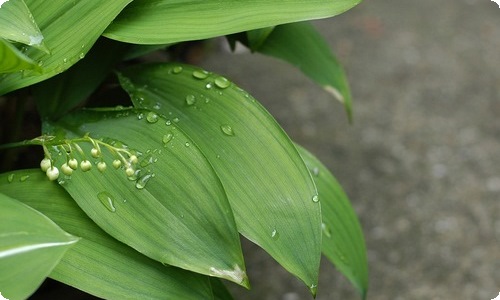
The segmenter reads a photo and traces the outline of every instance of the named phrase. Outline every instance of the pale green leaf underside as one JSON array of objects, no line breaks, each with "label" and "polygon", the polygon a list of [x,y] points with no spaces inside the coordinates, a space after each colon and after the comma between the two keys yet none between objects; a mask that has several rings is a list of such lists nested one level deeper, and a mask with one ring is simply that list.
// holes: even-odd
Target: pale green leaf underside
[{"label": "pale green leaf underside", "polygon": [[25,54],[39,64],[44,70],[43,74],[37,74],[33,72],[26,72],[22,73],[18,72],[9,74],[5,77],[0,77],[0,95],[44,80],[64,71],[85,56],[96,40],[117,15],[131,0],[124,0],[106,1],[96,0],[78,1],[56,0],[47,1],[25,0],[26,3],[45,38],[44,43],[50,51],[50,55],[31,47],[27,48]]},{"label": "pale green leaf underside", "polygon": [[[118,157],[102,147],[103,160],[107,163],[108,169],[101,173],[95,166],[88,172],[75,171],[69,180],[64,180],[63,186],[87,214],[102,228],[109,234],[144,254],[160,262],[203,274],[224,278],[243,285],[248,285],[239,237],[231,210],[222,186],[211,166],[192,140],[187,137],[175,126],[166,125],[166,119],[155,114],[154,120],[147,111],[117,110],[85,111],[65,117],[56,126],[61,130],[66,130],[67,137],[74,136],[82,137],[87,132],[94,138],[102,138],[111,143],[118,141],[137,152],[139,160],[135,168],[141,171],[136,180],[130,180],[123,169],[114,170],[111,163]],[[80,145],[89,158],[91,146],[89,142]],[[58,159],[56,166],[62,165],[66,159]],[[78,160],[83,159],[79,154],[74,153]],[[100,159],[90,160],[97,163]]]},{"label": "pale green leaf underside", "polygon": [[1,222],[0,231],[0,291],[4,297],[12,299],[21,299],[26,298],[34,292],[49,274],[64,254],[79,239],[64,231],[48,218],[39,212],[12,198],[5,195],[3,188],[0,197],[0,218]]},{"label": "pale green leaf underside", "polygon": [[281,24],[305,20],[329,17],[339,14],[358,4],[361,0],[279,0],[249,0],[245,1],[229,0],[224,1],[208,0],[195,1],[191,0],[134,0],[106,30],[105,35],[110,38],[131,43],[150,44],[172,43],[182,41],[203,39]]},{"label": "pale green leaf underside", "polygon": [[314,291],[317,283],[321,243],[321,215],[314,184],[305,165],[291,141],[274,119],[255,99],[223,77],[212,74],[191,66],[175,64],[158,64],[132,68],[125,71],[120,78],[122,86],[130,93],[135,106],[157,110],[186,133],[200,148],[213,166],[223,185],[234,213],[239,232],[252,241],[259,245],[275,258],[286,269],[301,279]]},{"label": "pale green leaf underside", "polygon": [[38,27],[29,9],[26,5],[25,1],[21,0],[9,0],[0,4],[0,38],[6,39],[12,41],[35,47],[46,52],[48,51],[43,41],[43,36]]},{"label": "pale green leaf underside", "polygon": [[344,104],[349,119],[352,119],[352,108],[350,91],[346,75],[342,67],[335,57],[326,41],[309,22],[305,22],[282,25],[275,27],[264,42],[259,47],[252,47],[253,50],[267,55],[279,58],[297,67],[306,75]]},{"label": "pale green leaf underside", "polygon": [[6,195],[14,195],[22,202],[42,212],[64,229],[73,234],[81,237],[80,241],[68,251],[50,275],[50,277],[99,297],[107,299],[116,299],[126,297],[132,299],[211,299],[211,291],[208,279],[204,276],[173,267],[165,266],[158,262],[148,258],[124,244],[119,242],[100,229],[77,205],[67,192],[55,183],[49,182],[45,174],[39,169],[18,171],[0,175],[0,188]]},{"label": "pale green leaf underside", "polygon": [[6,73],[19,71],[24,70],[34,69],[38,71],[41,68],[35,62],[25,55],[15,47],[4,39],[0,39],[0,73]]},{"label": "pale green leaf underside", "polygon": [[365,243],[362,230],[357,217],[345,193],[340,185],[326,167],[308,151],[301,147],[297,146],[315,181],[321,199],[323,222],[323,237],[322,252],[336,267],[341,273],[347,277],[358,290],[364,298],[366,295],[368,287],[368,269]]}]

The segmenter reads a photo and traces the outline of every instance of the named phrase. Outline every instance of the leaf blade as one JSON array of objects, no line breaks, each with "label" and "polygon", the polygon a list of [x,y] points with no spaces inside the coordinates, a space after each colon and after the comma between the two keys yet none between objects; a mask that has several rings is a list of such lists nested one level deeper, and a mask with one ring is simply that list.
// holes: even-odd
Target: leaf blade
[{"label": "leaf blade", "polygon": [[321,221],[320,208],[315,201],[316,189],[307,169],[290,140],[269,113],[249,95],[224,78],[187,65],[168,64],[133,67],[125,71],[120,78],[122,85],[129,93],[136,106],[153,109],[156,103],[160,105],[159,112],[178,120],[176,125],[189,135],[200,147],[213,166],[223,184],[235,215],[235,219],[240,233],[263,248],[290,272],[300,278],[314,293],[317,282],[321,242]]},{"label": "leaf blade", "polygon": [[[148,258],[124,244],[117,241],[102,230],[78,207],[74,201],[65,190],[56,184],[47,181],[46,175],[38,169],[17,171],[12,173],[0,174],[0,189],[8,195],[17,195],[20,201],[43,212],[65,230],[81,237],[80,241],[68,251],[49,276],[54,279],[99,297],[108,299],[128,297],[136,299],[211,299],[211,293],[210,286],[207,278],[201,275],[176,268],[165,266],[158,262]],[[22,176],[29,176],[25,182],[17,181]],[[9,176],[13,176],[12,182],[8,181]],[[29,185],[29,189],[24,188]]]}]

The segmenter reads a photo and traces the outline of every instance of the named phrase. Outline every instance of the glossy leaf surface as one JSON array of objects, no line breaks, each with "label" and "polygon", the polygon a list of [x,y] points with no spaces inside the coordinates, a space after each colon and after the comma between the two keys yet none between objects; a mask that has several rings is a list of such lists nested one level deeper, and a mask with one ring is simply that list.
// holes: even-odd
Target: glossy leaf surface
[{"label": "glossy leaf surface", "polygon": [[27,71],[21,74],[20,72],[11,73],[4,77],[0,77],[0,95],[41,81],[63,72],[85,56],[97,39],[116,16],[131,0],[102,1],[98,0],[78,1],[55,0],[47,1],[27,0],[25,1],[44,37],[44,42],[51,53],[45,53],[29,46],[24,53],[33,60],[44,70],[43,74]]},{"label": "glossy leaf surface", "polygon": [[[279,58],[297,67],[306,75],[330,93],[344,105],[349,118],[352,119],[352,111],[351,96],[346,75],[342,67],[339,63],[325,40],[309,22],[303,22],[276,26],[265,40],[258,45],[250,44],[252,50],[271,56]],[[254,35],[256,33],[248,33]]]},{"label": "glossy leaf surface", "polygon": [[323,222],[322,226],[323,236],[322,252],[336,267],[341,273],[347,277],[358,290],[364,298],[366,295],[368,287],[368,269],[365,243],[361,226],[347,196],[338,182],[326,167],[308,151],[298,146],[300,152],[310,171],[317,186],[319,194],[321,198]]},{"label": "glossy leaf surface", "polygon": [[[66,117],[57,124],[54,131],[64,130],[66,137],[83,137],[87,132],[93,139],[102,139],[100,157],[96,159],[91,156],[92,142],[80,142],[79,146],[83,149],[83,155],[76,150],[72,152],[79,162],[86,158],[91,161],[92,169],[86,172],[78,169],[68,178],[60,177],[60,183],[91,218],[109,234],[151,258],[163,263],[200,273],[224,278],[243,285],[248,285],[238,234],[232,212],[221,184],[211,166],[193,141],[174,125],[168,126],[165,118],[152,111],[118,110],[86,111]],[[127,176],[125,170],[131,159],[131,153],[135,153],[138,161],[130,165],[136,171],[135,175]],[[101,173],[96,165],[99,161],[106,163],[107,169]],[[123,168],[113,169],[113,162],[121,159]],[[129,155],[123,152],[119,155],[113,145],[122,150],[131,149]],[[66,160],[63,155],[54,165],[61,166]]]},{"label": "glossy leaf surface", "polygon": [[263,248],[277,260],[282,266],[305,282],[314,293],[317,283],[321,243],[321,215],[315,186],[305,165],[291,141],[274,119],[255,99],[223,77],[188,65],[170,64],[157,64],[127,69],[121,76],[122,86],[129,92],[135,106],[155,110],[162,114],[193,139],[213,166],[223,185],[234,213],[239,232]]},{"label": "glossy leaf surface", "polygon": [[330,17],[341,13],[358,4],[361,0],[338,0],[334,1],[326,0],[271,0],[267,1],[253,0],[242,1],[232,0],[221,1],[211,0],[194,1],[188,0],[134,0],[107,29],[104,35],[110,38],[131,43],[150,44],[172,43],[182,41],[202,39],[281,24],[311,19]]},{"label": "glossy leaf surface", "polygon": [[[70,249],[51,273],[50,277],[99,297],[107,299],[124,298],[141,299],[211,299],[211,292],[208,279],[204,276],[176,268],[167,266],[148,258],[124,244],[119,242],[99,228],[78,206],[66,191],[55,183],[49,182],[45,174],[39,169],[18,171],[0,175],[0,188],[6,195],[14,195],[22,202],[42,212],[67,231],[82,238],[79,242]],[[26,177],[24,181],[19,180]]]},{"label": "glossy leaf surface", "polygon": [[[78,241],[78,238],[66,233],[48,218],[39,212],[4,194],[2,189],[0,196],[0,218],[1,222],[0,231],[0,291],[5,298],[18,299],[26,298],[35,291],[56,265],[67,250]],[[7,182],[9,177],[4,176],[3,181]]]}]

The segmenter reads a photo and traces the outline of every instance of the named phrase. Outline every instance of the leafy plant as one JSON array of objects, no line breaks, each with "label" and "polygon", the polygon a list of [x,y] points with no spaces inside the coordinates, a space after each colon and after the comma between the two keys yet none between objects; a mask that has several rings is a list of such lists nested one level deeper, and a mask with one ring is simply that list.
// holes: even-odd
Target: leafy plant
[{"label": "leafy plant", "polygon": [[[316,295],[321,252],[348,278],[365,298],[367,289],[367,266],[364,242],[360,226],[347,197],[332,175],[313,155],[291,141],[274,119],[253,97],[226,78],[178,60],[173,54],[166,61],[151,62],[151,53],[172,54],[190,41],[226,36],[231,46],[241,43],[253,51],[280,58],[296,66],[343,103],[351,119],[351,97],[344,72],[322,38],[306,20],[335,16],[356,5],[360,0],[214,1],[157,0],[75,1],[0,0],[0,93],[7,103],[16,106],[13,122],[5,123],[4,162],[6,173],[0,175],[1,230],[0,235],[0,292],[9,299],[25,298],[35,291],[47,276],[99,297],[110,298],[231,299],[220,278],[250,287],[240,243],[240,234],[261,247]],[[34,100],[41,119],[41,133],[20,142],[22,125],[26,123],[24,104]],[[41,170],[17,168],[12,164],[21,146],[31,146],[27,156],[39,158]]]}]

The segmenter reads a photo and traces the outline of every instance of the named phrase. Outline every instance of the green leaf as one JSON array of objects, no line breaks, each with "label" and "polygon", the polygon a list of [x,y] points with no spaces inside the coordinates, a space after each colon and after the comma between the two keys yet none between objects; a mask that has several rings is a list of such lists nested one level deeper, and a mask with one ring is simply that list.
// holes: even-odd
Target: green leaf
[{"label": "green leaf", "polygon": [[307,22],[302,22],[283,25],[275,27],[264,42],[262,42],[260,48],[250,44],[251,49],[258,52],[281,59],[297,67],[306,75],[343,103],[349,119],[352,120],[352,111],[351,96],[349,87],[345,72],[331,51],[329,45],[311,24]]},{"label": "green leaf", "polygon": [[1,222],[0,233],[0,291],[5,298],[18,299],[26,298],[35,291],[71,246],[78,241],[78,238],[66,233],[48,218],[39,212],[0,192],[0,218]]},{"label": "green leaf", "polygon": [[276,27],[267,27],[265,28],[257,29],[246,32],[246,37],[248,44],[249,48],[253,51],[254,51],[260,48],[265,42],[274,29]]},{"label": "green leaf", "polygon": [[32,48],[27,48],[25,54],[39,64],[44,70],[43,74],[25,72],[23,75],[18,72],[9,74],[5,77],[0,77],[0,95],[41,81],[49,78],[64,71],[84,57],[100,35],[116,16],[131,0],[103,1],[99,0],[77,1],[55,0],[48,1],[26,0],[26,3],[44,36],[44,42],[50,50],[50,54],[44,53]]},{"label": "green leaf", "polygon": [[348,278],[365,299],[368,287],[368,269],[365,243],[361,226],[347,196],[340,185],[334,177],[322,163],[309,152],[303,148],[297,145],[298,149],[309,169],[317,186],[321,199],[323,222],[322,226],[323,232],[323,239],[322,252],[336,267],[340,272]]},{"label": "green leaf", "polygon": [[130,48],[130,45],[113,41],[108,39],[103,38],[98,40],[87,56],[65,72],[33,86],[33,92],[37,105],[38,111],[42,118],[48,118],[56,120],[71,109],[87,98],[102,82],[110,73],[112,69],[121,59]]},{"label": "green leaf", "polygon": [[[80,161],[86,156],[94,162],[104,161],[109,168],[101,173],[95,165],[89,172],[75,171],[70,179],[60,178],[60,183],[90,217],[109,234],[151,258],[164,263],[203,274],[224,278],[245,286],[248,286],[239,237],[231,210],[223,188],[213,169],[193,141],[175,126],[166,126],[166,119],[153,112],[113,109],[100,111],[85,111],[67,116],[58,123],[55,130],[65,130],[67,138],[82,137],[86,134],[117,146],[121,150],[122,160],[111,144],[101,144],[101,159],[92,159],[90,155],[92,143],[79,140],[84,155],[73,150],[72,154]],[[138,173],[128,178],[123,169],[115,170],[112,165],[114,159],[121,159],[123,167],[130,164],[131,153],[126,154],[125,146],[139,157],[138,162],[132,165]],[[67,160],[63,157],[54,163],[59,167]],[[56,152],[52,157],[60,157]]]},{"label": "green leaf", "polygon": [[12,41],[35,47],[42,51],[49,52],[43,41],[44,38],[37,25],[29,9],[23,0],[9,0],[5,1],[0,1],[0,38],[3,38]]},{"label": "green leaf", "polygon": [[334,1],[326,0],[276,0],[262,1],[258,0],[236,1],[237,0],[227,1],[206,0],[202,1],[182,0],[173,1],[169,0],[135,0],[128,6],[106,30],[105,35],[110,38],[131,43],[150,44],[172,43],[182,41],[204,39],[244,31],[304,20],[330,17],[341,13],[358,4],[361,0],[338,0]]},{"label": "green leaf", "polygon": [[210,281],[214,297],[215,300],[233,300],[232,296],[226,287],[220,279],[216,278],[210,278]]},{"label": "green leaf", "polygon": [[261,246],[279,262],[284,268],[304,281],[314,293],[317,284],[321,245],[321,215],[316,196],[317,192],[306,166],[289,138],[268,112],[253,98],[225,78],[188,65],[170,64],[154,64],[134,67],[126,70],[120,78],[122,85],[129,93],[135,105],[139,107],[154,109],[168,117],[198,145],[215,169],[226,191],[234,213],[239,232],[250,240]]},{"label": "green leaf", "polygon": [[[97,226],[77,205],[67,192],[55,183],[49,182],[44,173],[37,169],[19,171],[0,175],[0,188],[6,195],[14,195],[22,202],[44,213],[64,229],[71,233],[81,237],[80,241],[68,251],[50,275],[50,277],[99,297],[107,299],[116,299],[125,297],[132,299],[211,299],[211,290],[207,277],[180,269],[164,265],[145,256],[124,244],[117,241]],[[23,182],[20,178],[26,178]]]},{"label": "green leaf", "polygon": [[0,74],[2,73],[17,72],[15,71],[34,69],[40,72],[40,67],[35,62],[25,55],[15,47],[11,44],[3,39],[0,39]]}]

